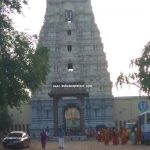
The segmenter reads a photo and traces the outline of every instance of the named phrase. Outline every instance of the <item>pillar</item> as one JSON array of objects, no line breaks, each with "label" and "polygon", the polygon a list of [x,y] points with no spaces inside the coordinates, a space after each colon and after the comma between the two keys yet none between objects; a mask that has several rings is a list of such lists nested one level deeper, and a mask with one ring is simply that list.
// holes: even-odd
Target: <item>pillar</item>
[{"label": "pillar", "polygon": [[53,110],[54,124],[54,136],[57,136],[58,134],[58,101],[59,99],[58,98],[54,98],[53,101]]},{"label": "pillar", "polygon": [[79,112],[81,113],[80,116],[81,132],[84,136],[85,132],[85,101],[84,97],[80,97],[81,106],[80,107],[81,111]]}]

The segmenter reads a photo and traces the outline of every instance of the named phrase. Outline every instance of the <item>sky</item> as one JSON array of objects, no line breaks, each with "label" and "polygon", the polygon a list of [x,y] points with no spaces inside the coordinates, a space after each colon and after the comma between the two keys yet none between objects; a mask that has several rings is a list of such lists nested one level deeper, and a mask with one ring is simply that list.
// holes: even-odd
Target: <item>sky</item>
[{"label": "sky", "polygon": [[[150,4],[150,0],[91,0],[92,7],[96,23],[100,32],[100,36],[101,36],[104,47],[104,51],[106,54],[106,59],[108,63],[108,70],[110,74],[110,78],[113,83],[113,87],[112,92],[115,97],[122,96],[139,96],[139,91],[136,87],[125,85],[121,88],[117,89],[114,85],[119,74],[123,72],[128,74],[130,70],[129,66],[130,60],[139,57],[141,54],[141,52],[144,47],[150,40],[150,10],[149,8]],[[39,34],[39,32],[43,23],[46,5],[46,0],[30,0],[29,5],[23,8],[23,17],[22,15],[14,17],[15,22],[16,22],[15,26],[20,29],[32,34]]]}]

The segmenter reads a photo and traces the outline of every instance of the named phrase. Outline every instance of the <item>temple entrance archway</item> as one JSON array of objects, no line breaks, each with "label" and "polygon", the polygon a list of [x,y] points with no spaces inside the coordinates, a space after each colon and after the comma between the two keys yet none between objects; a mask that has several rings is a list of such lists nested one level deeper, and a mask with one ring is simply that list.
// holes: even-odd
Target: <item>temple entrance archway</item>
[{"label": "temple entrance archway", "polygon": [[[84,113],[85,107],[85,102],[84,97],[88,97],[89,95],[88,91],[87,93],[85,86],[86,87],[84,82],[68,82],[70,83],[62,82],[53,82],[52,85],[52,89],[49,94],[49,96],[53,98],[53,107],[54,125],[54,135],[58,135],[58,104],[62,97],[76,97],[80,100],[80,104],[79,108],[77,107],[66,107],[66,110],[64,112],[69,114],[70,116],[70,112],[73,111],[78,114],[75,115],[81,118],[77,118],[73,120],[73,118],[70,119],[64,119],[66,124],[65,126],[66,128],[66,125],[69,125],[71,129],[73,127],[73,123],[72,125],[73,122],[75,127],[75,124],[77,129],[78,128],[80,127],[80,134],[84,134],[85,126],[85,111]],[[65,118],[65,114],[64,113],[64,118]],[[81,124],[79,125],[81,126],[77,126],[77,125]]]}]

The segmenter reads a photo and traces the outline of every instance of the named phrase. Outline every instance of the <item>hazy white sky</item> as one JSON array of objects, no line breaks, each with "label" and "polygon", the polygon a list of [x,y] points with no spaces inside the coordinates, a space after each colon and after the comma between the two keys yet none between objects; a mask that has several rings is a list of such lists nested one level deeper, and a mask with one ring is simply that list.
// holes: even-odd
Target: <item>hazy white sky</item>
[{"label": "hazy white sky", "polygon": [[[108,70],[110,73],[111,80],[114,84],[116,81],[116,79],[120,72],[129,72],[129,66],[130,60],[139,56],[140,56],[142,50],[144,46],[150,39],[150,8],[149,10],[150,4],[150,0],[91,0],[96,23],[100,31],[100,35],[102,39],[104,46],[104,50],[106,54],[106,58],[108,62]],[[30,0],[28,7],[24,8],[24,17],[20,16],[17,16],[16,20],[19,27],[26,30],[28,33],[38,34],[42,25],[44,17],[46,2],[46,0]],[[138,90],[135,88],[127,86],[122,89],[117,90],[114,85],[113,90],[113,96],[131,96],[138,95]]]}]

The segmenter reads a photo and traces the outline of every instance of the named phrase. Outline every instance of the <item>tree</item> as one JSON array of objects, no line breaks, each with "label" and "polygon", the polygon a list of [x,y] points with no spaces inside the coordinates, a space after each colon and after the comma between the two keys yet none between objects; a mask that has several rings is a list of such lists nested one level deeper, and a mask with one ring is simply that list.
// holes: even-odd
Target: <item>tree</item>
[{"label": "tree", "polygon": [[10,16],[13,13],[22,13],[21,10],[23,4],[27,4],[27,0],[0,0],[0,106],[5,108],[10,107],[14,107],[19,108],[22,103],[30,101],[30,93],[32,93],[46,80],[46,76],[48,72],[48,60],[49,50],[45,47],[41,45],[36,46],[37,42],[36,38],[33,37],[25,33],[17,31],[13,26],[13,22]]},{"label": "tree", "polygon": [[141,57],[131,60],[131,67],[137,68],[137,72],[135,71],[131,73],[127,74],[129,75],[124,75],[124,73],[120,73],[120,74],[117,79],[116,85],[118,86],[118,85],[122,86],[124,83],[127,84],[134,85],[136,86],[142,91],[149,96],[150,96],[150,42],[148,42],[145,46],[143,50],[142,51]]},{"label": "tree", "polygon": [[1,133],[4,132],[4,129],[7,129],[13,121],[12,120],[12,119],[8,112],[7,108],[1,108],[0,111],[0,121],[1,119],[0,128],[0,136],[1,134],[5,134],[6,133]]}]

